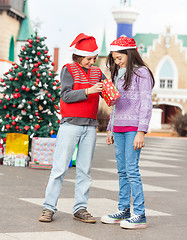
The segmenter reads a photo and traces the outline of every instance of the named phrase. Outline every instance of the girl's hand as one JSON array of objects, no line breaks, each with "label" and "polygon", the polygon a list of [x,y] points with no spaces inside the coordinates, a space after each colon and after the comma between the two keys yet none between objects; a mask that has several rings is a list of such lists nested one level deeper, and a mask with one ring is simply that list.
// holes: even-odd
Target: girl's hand
[{"label": "girl's hand", "polygon": [[137,133],[134,140],[133,144],[134,148],[134,150],[139,149],[140,149],[145,146],[144,139],[144,132],[137,132]]},{"label": "girl's hand", "polygon": [[97,83],[93,86],[87,89],[88,96],[90,94],[99,93],[97,92],[102,92],[103,83],[99,82]]},{"label": "girl's hand", "polygon": [[109,145],[114,143],[114,140],[112,136],[111,135],[111,131],[109,131],[107,132],[106,143]]}]

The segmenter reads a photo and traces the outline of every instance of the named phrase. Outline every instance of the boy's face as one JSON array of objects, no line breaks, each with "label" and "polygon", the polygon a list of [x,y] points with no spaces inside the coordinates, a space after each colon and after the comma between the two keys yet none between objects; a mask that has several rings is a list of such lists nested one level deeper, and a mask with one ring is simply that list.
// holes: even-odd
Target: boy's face
[{"label": "boy's face", "polygon": [[80,63],[80,66],[88,69],[92,67],[92,65],[96,62],[97,56],[97,55],[93,56],[88,56],[83,58]]},{"label": "boy's face", "polygon": [[115,63],[116,64],[121,68],[125,68],[127,63],[128,57],[126,54],[116,52],[112,52],[112,57]]}]

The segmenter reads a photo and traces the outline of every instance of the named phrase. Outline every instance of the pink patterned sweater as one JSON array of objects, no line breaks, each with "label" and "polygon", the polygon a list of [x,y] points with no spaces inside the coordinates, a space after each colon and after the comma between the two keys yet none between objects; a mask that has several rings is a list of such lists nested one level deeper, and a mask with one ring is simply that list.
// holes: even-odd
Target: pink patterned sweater
[{"label": "pink patterned sweater", "polygon": [[[115,113],[114,126],[133,126],[138,128],[137,132],[138,131],[142,131],[147,132],[152,112],[152,79],[150,73],[146,67],[141,67],[136,70],[137,75],[135,74],[132,75],[132,79],[130,87],[125,91],[123,87],[124,79],[119,79],[117,84],[117,88],[120,94],[119,100],[116,104],[116,109]],[[111,121],[113,109],[110,116],[110,120],[108,125],[107,130],[111,130]]]}]

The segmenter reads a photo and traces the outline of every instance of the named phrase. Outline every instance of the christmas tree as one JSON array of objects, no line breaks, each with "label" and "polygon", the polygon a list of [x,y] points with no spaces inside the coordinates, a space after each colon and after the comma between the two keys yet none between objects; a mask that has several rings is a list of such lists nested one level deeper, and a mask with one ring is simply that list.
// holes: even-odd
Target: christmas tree
[{"label": "christmas tree", "polygon": [[59,123],[58,112],[59,114],[60,88],[59,80],[55,80],[56,74],[51,69],[54,64],[51,60],[51,56],[48,53],[48,49],[44,42],[47,37],[39,37],[36,32],[35,35],[30,38],[20,51],[19,57],[20,63],[19,65],[14,63],[11,69],[3,75],[4,77],[0,80],[1,92],[3,96],[0,100],[0,128],[1,130],[0,137],[5,142],[7,133],[20,133],[27,134],[31,137],[48,137],[53,134],[57,134]]}]

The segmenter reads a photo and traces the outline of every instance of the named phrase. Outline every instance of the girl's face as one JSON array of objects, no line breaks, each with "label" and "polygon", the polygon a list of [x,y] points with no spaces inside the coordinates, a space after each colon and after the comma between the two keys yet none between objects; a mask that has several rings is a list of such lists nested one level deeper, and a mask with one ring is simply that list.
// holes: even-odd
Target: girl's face
[{"label": "girl's face", "polygon": [[112,57],[115,63],[116,64],[121,68],[125,68],[127,64],[128,56],[128,55],[121,53],[116,52],[112,52]]},{"label": "girl's face", "polygon": [[96,62],[97,56],[97,55],[93,56],[88,56],[83,58],[80,63],[80,66],[88,69],[92,67],[92,65]]}]

